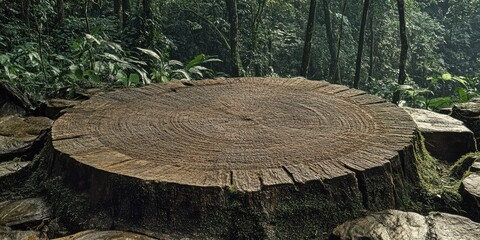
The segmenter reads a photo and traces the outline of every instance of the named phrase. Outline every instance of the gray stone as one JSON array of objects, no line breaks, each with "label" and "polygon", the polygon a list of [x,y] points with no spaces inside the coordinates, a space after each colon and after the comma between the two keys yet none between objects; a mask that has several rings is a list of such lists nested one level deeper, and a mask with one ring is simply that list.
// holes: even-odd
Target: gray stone
[{"label": "gray stone", "polygon": [[473,163],[470,169],[471,172],[480,172],[480,161],[477,161]]},{"label": "gray stone", "polygon": [[387,210],[347,222],[335,228],[332,235],[340,239],[355,239],[366,238],[388,240],[393,239],[397,240],[426,239],[428,232],[428,225],[425,217],[419,214],[411,212],[403,212],[395,210]]},{"label": "gray stone", "polygon": [[443,213],[430,213],[428,217],[432,222],[433,224],[432,233],[436,234],[432,236],[436,237],[436,239],[441,240],[461,239],[464,240],[476,240],[480,239],[480,223],[474,222],[467,218],[461,216]]},{"label": "gray stone", "polygon": [[4,227],[0,226],[0,239],[3,240],[35,240],[40,239],[40,233],[35,231],[23,231],[13,230],[8,227]]},{"label": "gray stone", "polygon": [[480,221],[480,172],[474,172],[469,175],[463,180],[461,185],[460,192],[462,196],[463,206],[467,211],[467,212],[471,218],[477,221]]},{"label": "gray stone", "polygon": [[9,160],[16,156],[20,156],[29,150],[30,150],[34,143],[42,139],[45,134],[51,126],[52,120],[45,117],[27,117],[13,116],[0,117],[0,162]]},{"label": "gray stone", "polygon": [[58,240],[88,240],[92,239],[113,240],[151,240],[155,239],[142,235],[129,232],[117,231],[102,231],[92,230],[89,230],[81,232],[68,236],[60,238],[55,239]]},{"label": "gray stone", "polygon": [[40,198],[31,198],[27,199],[13,201],[6,201],[0,203],[0,225],[9,226],[15,226],[25,224],[35,224],[50,217],[50,212],[47,206],[44,201]]},{"label": "gray stone", "polygon": [[20,171],[26,167],[30,164],[30,162],[14,161],[11,161],[7,162],[0,162],[0,180],[4,177],[6,177],[16,173],[16,172]]},{"label": "gray stone", "polygon": [[427,149],[434,157],[451,162],[455,162],[463,155],[467,153],[476,151],[476,147],[473,132],[468,129],[463,123],[462,121],[455,119],[449,116],[422,109],[404,108],[412,117],[425,139],[425,145]]},{"label": "gray stone", "polygon": [[442,213],[431,213],[427,216],[423,216],[419,214],[410,212],[404,212],[396,210],[387,210],[349,221],[338,226],[332,231],[331,239],[363,239],[386,240],[423,240],[436,239],[443,240],[452,239],[473,240],[479,239],[480,233],[480,223],[476,223],[465,217]]},{"label": "gray stone", "polygon": [[0,83],[0,116],[13,115],[15,114],[24,115],[34,110],[35,109],[29,100],[28,97],[15,87],[12,85],[5,83]]},{"label": "gray stone", "polygon": [[477,141],[477,147],[480,147],[480,98],[475,98],[470,100],[470,102],[457,104],[453,105],[451,116],[465,123],[465,124],[474,134]]},{"label": "gray stone", "polygon": [[46,103],[44,115],[52,119],[55,119],[61,116],[64,109],[70,108],[75,106],[82,102],[77,100],[57,99],[50,99],[46,101]]}]

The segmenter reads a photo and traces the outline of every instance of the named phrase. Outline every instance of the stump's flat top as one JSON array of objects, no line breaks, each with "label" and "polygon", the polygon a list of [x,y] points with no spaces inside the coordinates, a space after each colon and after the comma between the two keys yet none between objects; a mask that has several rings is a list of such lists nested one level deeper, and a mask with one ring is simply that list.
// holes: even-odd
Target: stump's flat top
[{"label": "stump's flat top", "polygon": [[233,185],[243,191],[258,191],[263,186],[298,183],[334,177],[382,165],[398,155],[398,151],[410,144],[415,126],[409,115],[399,108],[365,92],[321,81],[312,81],[300,79],[252,78],[180,81],[112,92],[97,96],[73,108],[55,122],[52,131],[54,148],[82,163],[106,171],[148,180],[197,186],[210,186],[225,187]]}]

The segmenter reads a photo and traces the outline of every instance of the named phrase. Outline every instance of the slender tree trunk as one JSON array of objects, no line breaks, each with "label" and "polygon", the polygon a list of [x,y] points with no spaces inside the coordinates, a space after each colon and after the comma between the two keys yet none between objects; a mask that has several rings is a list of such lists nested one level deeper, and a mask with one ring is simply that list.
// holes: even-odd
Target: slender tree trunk
[{"label": "slender tree trunk", "polygon": [[62,25],[65,17],[64,2],[64,0],[57,0],[56,3],[57,19],[57,23],[60,25]]},{"label": "slender tree trunk", "polygon": [[[406,65],[408,50],[409,49],[407,35],[406,31],[405,10],[405,4],[404,0],[397,0],[398,11],[399,17],[399,31],[400,35],[401,49],[399,63],[399,70],[398,85],[404,85],[407,75],[406,74]],[[395,90],[393,97],[393,103],[398,104],[400,100],[400,91]]]},{"label": "slender tree trunk", "polygon": [[323,7],[325,18],[326,32],[330,56],[329,73],[329,79],[331,79],[334,83],[338,82],[339,78],[338,73],[338,69],[336,69],[336,49],[334,35],[332,29],[332,22],[330,12],[330,5],[329,0],[323,0]]},{"label": "slender tree trunk", "polygon": [[359,87],[360,78],[361,72],[361,67],[363,51],[364,44],[365,30],[367,19],[369,7],[369,0],[364,0],[363,10],[362,15],[360,30],[359,36],[358,47],[356,63],[356,67],[354,80],[353,87],[358,89]]},{"label": "slender tree trunk", "polygon": [[241,68],[241,63],[238,45],[238,21],[237,4],[237,0],[225,0],[227,8],[229,20],[230,28],[230,44],[231,66],[231,75],[235,77],[240,76]]},{"label": "slender tree trunk", "polygon": [[300,76],[307,77],[309,64],[310,60],[311,52],[312,41],[314,29],[316,12],[317,1],[315,0],[310,0],[310,4],[309,15],[307,24],[305,41],[304,46],[303,52],[302,63],[300,72]]},{"label": "slender tree trunk", "polygon": [[122,0],[122,27],[123,29],[126,28],[129,17],[130,7],[130,1],[128,0]]},{"label": "slender tree trunk", "polygon": [[373,20],[374,16],[373,11],[371,11],[370,16],[369,28],[370,46],[369,63],[369,67],[368,76],[367,78],[369,82],[370,80],[371,82],[373,73],[374,65],[374,44],[375,40],[373,24]]},{"label": "slender tree trunk", "polygon": [[114,0],[113,2],[114,6],[113,7],[114,11],[114,15],[116,16],[119,21],[119,29],[122,29],[123,27],[123,15],[122,4],[122,0]]},{"label": "slender tree trunk", "polygon": [[[86,27],[86,31],[89,35],[90,33],[90,24],[88,15],[89,3],[90,0],[84,0],[84,15]],[[91,46],[88,50],[90,62],[90,69],[93,70],[94,68],[94,58],[92,49]]]},{"label": "slender tree trunk", "polygon": [[153,43],[154,31],[154,27],[150,22],[152,18],[152,13],[151,8],[152,0],[144,0],[142,1],[143,9],[143,13],[144,17],[143,22],[144,32],[147,33],[146,36],[147,41],[146,44],[149,47],[151,47]]},{"label": "slender tree trunk", "polygon": [[252,47],[251,51],[252,53],[250,57],[253,62],[254,74],[256,76],[258,76],[260,71],[259,66],[259,64],[254,61],[256,51],[257,51],[257,39],[259,25],[261,24],[262,17],[265,7],[267,1],[265,0],[258,0],[258,7],[255,14],[252,22],[251,37]]},{"label": "slender tree trunk", "polygon": [[340,83],[342,83],[342,79],[340,73],[339,63],[340,57],[341,45],[343,37],[344,18],[348,2],[350,2],[348,0],[344,0],[344,1],[342,9],[342,14],[341,12],[342,17],[340,23],[339,35],[338,40],[337,49],[335,67],[335,71],[333,71],[338,73],[339,84]]}]

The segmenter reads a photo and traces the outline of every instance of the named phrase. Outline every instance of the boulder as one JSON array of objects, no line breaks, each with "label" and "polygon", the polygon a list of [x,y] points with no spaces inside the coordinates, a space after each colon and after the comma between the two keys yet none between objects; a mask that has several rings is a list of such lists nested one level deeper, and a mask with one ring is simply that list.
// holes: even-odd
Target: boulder
[{"label": "boulder", "polygon": [[20,171],[29,165],[30,162],[18,161],[9,161],[7,162],[0,162],[0,180],[1,180],[5,177],[7,177],[16,173]]},{"label": "boulder", "polygon": [[[152,238],[142,235],[129,232],[117,231],[102,231],[92,230],[89,230],[81,232],[68,236],[60,238],[55,239],[58,240],[87,240],[92,239],[113,240],[154,240],[154,238]],[[164,239],[168,239],[170,238],[166,238]]]},{"label": "boulder", "polygon": [[460,192],[462,196],[463,202],[463,206],[471,218],[477,221],[480,221],[480,172],[474,172],[469,175],[463,180],[461,185]]},{"label": "boulder", "polygon": [[41,239],[40,237],[41,233],[34,231],[25,231],[13,230],[8,227],[4,227],[0,226],[0,239],[5,240],[34,240]]},{"label": "boulder", "polygon": [[23,115],[27,114],[35,109],[29,100],[20,90],[13,86],[5,83],[0,83],[0,117],[3,116],[16,114]]},{"label": "boulder", "polygon": [[425,145],[427,149],[432,155],[438,159],[445,160],[449,162],[455,162],[463,155],[467,153],[476,151],[476,147],[473,132],[468,129],[462,122],[449,116],[422,109],[404,108],[412,117],[425,139]]},{"label": "boulder", "polygon": [[74,106],[82,102],[78,100],[57,99],[50,99],[45,102],[45,105],[44,116],[54,119],[58,118],[62,114],[62,110],[73,107]]},{"label": "boulder", "polygon": [[50,215],[50,211],[43,199],[39,198],[30,198],[21,200],[0,202],[0,225],[11,227],[15,226],[24,225],[32,225],[34,226],[40,223],[44,220],[49,219]]},{"label": "boulder", "polygon": [[477,141],[477,146],[480,146],[480,98],[475,98],[470,100],[470,102],[464,103],[460,103],[453,106],[451,114],[452,117],[461,121],[465,123],[465,124],[474,134]]},{"label": "boulder", "polygon": [[476,240],[480,235],[480,223],[476,223],[465,217],[450,214],[433,212],[426,216],[411,212],[404,212],[396,210],[387,210],[349,221],[338,226],[332,232],[330,239],[363,239],[386,240],[420,240],[437,239],[442,240],[453,239]]},{"label": "boulder", "polygon": [[21,156],[33,147],[35,143],[42,140],[51,126],[53,121],[45,117],[22,117],[14,115],[8,116],[0,117],[0,161],[7,161],[13,159],[14,157]]},{"label": "boulder", "polygon": [[477,161],[473,163],[470,169],[471,172],[480,172],[480,161]]}]

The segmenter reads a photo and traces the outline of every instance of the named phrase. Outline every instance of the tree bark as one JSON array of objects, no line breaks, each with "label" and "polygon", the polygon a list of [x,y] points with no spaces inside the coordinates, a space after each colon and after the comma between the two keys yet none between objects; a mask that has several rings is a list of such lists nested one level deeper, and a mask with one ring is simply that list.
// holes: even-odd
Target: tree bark
[{"label": "tree bark", "polygon": [[240,76],[241,68],[241,63],[238,45],[238,21],[237,4],[237,0],[225,0],[227,8],[229,20],[230,28],[230,41],[231,69],[231,76]]},{"label": "tree bark", "polygon": [[338,82],[339,78],[338,69],[336,69],[336,60],[337,62],[336,55],[336,49],[334,35],[332,29],[332,22],[330,12],[330,5],[329,0],[323,0],[323,7],[325,18],[326,32],[330,57],[329,73],[329,77],[334,83]]},{"label": "tree bark", "polygon": [[303,52],[302,63],[300,72],[300,76],[307,77],[311,53],[311,48],[314,29],[316,12],[317,2],[316,0],[310,0],[310,5],[308,22],[307,23],[306,34]]},{"label": "tree bark", "polygon": [[353,87],[358,89],[360,80],[361,70],[362,57],[364,44],[365,30],[367,19],[369,7],[369,0],[365,0],[364,2],[362,16],[360,30],[359,36],[358,47],[356,63],[356,67],[354,80]]},{"label": "tree bark", "polygon": [[[408,50],[409,49],[407,35],[406,31],[405,10],[405,4],[404,0],[397,0],[398,11],[399,17],[399,28],[401,47],[400,57],[399,64],[399,70],[398,85],[403,85],[405,82],[407,76],[406,73],[406,65]],[[392,101],[394,102],[392,103],[398,104],[400,100],[400,92],[395,90]]]},{"label": "tree bark", "polygon": [[122,29],[123,27],[123,13],[122,0],[114,0],[113,3],[114,14],[117,18],[119,21],[119,29]]},{"label": "tree bark", "polygon": [[154,28],[150,22],[152,18],[152,13],[151,8],[152,0],[144,0],[142,1],[143,11],[143,15],[144,15],[143,19],[143,23],[144,31],[146,34],[146,46],[151,47],[153,43],[154,33]]},{"label": "tree bark", "polygon": [[342,40],[343,36],[344,18],[348,2],[349,2],[348,0],[344,0],[344,1],[341,14],[342,16],[340,24],[340,27],[338,40],[336,58],[335,67],[335,71],[339,72],[338,73],[339,84],[340,83],[342,83],[342,79],[340,74],[339,65],[340,53]]},{"label": "tree bark", "polygon": [[[415,134],[416,125],[405,111],[379,98],[354,89],[321,81],[271,78],[239,78],[183,82],[174,81],[160,85],[152,85],[133,91],[127,89],[107,93],[78,106],[64,115],[53,124],[51,137],[55,155],[47,166],[53,179],[58,174],[76,193],[85,193],[86,206],[99,216],[99,211],[106,210],[105,218],[86,218],[85,224],[93,228],[105,222],[115,222],[118,227],[126,226],[130,229],[156,229],[163,232],[176,232],[222,239],[304,239],[309,238],[328,239],[326,227],[340,223],[367,210],[374,211],[399,207],[408,200],[409,184],[418,182],[414,153],[417,149]],[[51,202],[63,206],[68,198],[61,196]],[[294,104],[279,104],[278,99],[286,99]],[[192,108],[200,99],[203,105]],[[138,141],[155,144],[138,145]],[[284,148],[285,144],[292,144],[292,148]],[[120,117],[122,124],[114,124]],[[172,142],[183,142],[189,144],[172,144]],[[172,93],[177,101],[171,101]]]},{"label": "tree bark", "polygon": [[373,12],[371,12],[370,17],[369,28],[370,46],[369,61],[369,65],[368,78],[367,76],[368,81],[371,81],[372,79],[374,64],[374,45],[375,39],[374,35],[373,22]]},{"label": "tree bark", "polygon": [[130,4],[129,0],[122,0],[122,27],[123,29],[126,28],[128,20],[128,18],[130,10]]},{"label": "tree bark", "polygon": [[64,0],[57,0],[56,4],[57,18],[57,24],[62,25],[63,22],[65,17],[64,4]]}]

